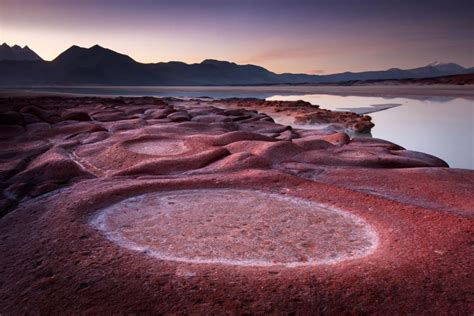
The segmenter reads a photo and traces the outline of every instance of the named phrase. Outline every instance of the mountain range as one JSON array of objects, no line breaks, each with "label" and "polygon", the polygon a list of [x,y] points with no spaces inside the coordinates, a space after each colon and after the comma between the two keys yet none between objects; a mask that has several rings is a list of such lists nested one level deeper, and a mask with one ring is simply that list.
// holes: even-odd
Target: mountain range
[{"label": "mountain range", "polygon": [[419,78],[427,78],[459,74],[474,73],[474,68],[466,68],[454,63],[440,63],[436,62],[422,67],[411,69],[402,69],[394,68],[386,70],[359,72],[348,72],[324,75],[292,74],[288,73],[278,74],[256,65],[239,65],[231,62],[208,59],[200,63],[188,64],[181,62],[163,62],[146,64],[137,62],[130,57],[102,47],[98,45],[88,48],[73,46],[62,53],[52,61],[44,61],[35,53],[26,46],[22,48],[16,45],[11,47],[4,43],[0,50],[0,86],[48,85],[201,85],[260,85],[283,84],[322,83],[332,83],[345,81]]},{"label": "mountain range", "polygon": [[11,47],[5,43],[0,46],[0,61],[7,60],[16,60],[37,61],[42,60],[40,56],[39,56],[27,46],[21,47],[17,45],[15,45]]}]

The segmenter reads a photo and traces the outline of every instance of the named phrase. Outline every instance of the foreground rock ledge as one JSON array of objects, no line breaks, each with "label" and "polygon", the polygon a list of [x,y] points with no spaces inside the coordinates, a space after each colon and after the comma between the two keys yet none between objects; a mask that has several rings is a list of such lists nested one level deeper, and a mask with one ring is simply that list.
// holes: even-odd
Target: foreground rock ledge
[{"label": "foreground rock ledge", "polygon": [[[378,139],[352,139],[331,127],[315,130],[300,130],[274,123],[272,118],[241,105],[230,102],[143,98],[43,98],[1,98],[0,178],[2,191],[0,229],[0,314],[16,314],[26,312],[59,313],[292,313],[442,313],[469,314],[473,312],[473,284],[469,282],[474,260],[472,250],[474,200],[474,172],[450,168],[436,157],[406,150],[394,144]],[[97,220],[104,211],[113,209],[116,217],[103,217],[107,225]],[[170,207],[158,208],[171,213],[165,216],[154,212],[153,206],[161,203]]]}]

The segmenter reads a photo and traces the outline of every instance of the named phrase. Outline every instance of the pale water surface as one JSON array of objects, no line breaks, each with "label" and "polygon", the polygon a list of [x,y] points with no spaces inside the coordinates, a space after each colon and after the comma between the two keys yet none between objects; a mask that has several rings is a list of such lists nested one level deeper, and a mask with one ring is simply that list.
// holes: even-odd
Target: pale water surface
[{"label": "pale water surface", "polygon": [[275,91],[268,87],[253,87],[237,89],[233,87],[203,87],[199,88],[191,87],[101,87],[57,87],[55,88],[38,88],[33,91],[61,92],[68,93],[122,96],[149,96],[196,97],[229,98],[233,97],[264,98],[271,100],[304,100],[331,110],[350,110],[361,113],[372,110],[381,110],[369,114],[373,119],[375,126],[372,130],[372,137],[388,140],[411,150],[420,151],[434,155],[446,161],[451,167],[460,168],[474,169],[474,100],[465,98],[437,97],[390,97],[368,96],[347,96],[323,94],[303,94],[298,88]]},{"label": "pale water surface", "polygon": [[451,167],[460,168],[474,169],[474,101],[461,98],[432,97],[420,99],[347,96],[321,95],[298,95],[285,96],[277,95],[267,99],[272,100],[296,100],[301,99],[328,109],[335,110],[355,108],[356,109],[385,104],[398,105],[388,109],[368,114],[372,117],[375,126],[370,134],[374,137],[391,141],[408,149],[428,153],[445,160]]}]

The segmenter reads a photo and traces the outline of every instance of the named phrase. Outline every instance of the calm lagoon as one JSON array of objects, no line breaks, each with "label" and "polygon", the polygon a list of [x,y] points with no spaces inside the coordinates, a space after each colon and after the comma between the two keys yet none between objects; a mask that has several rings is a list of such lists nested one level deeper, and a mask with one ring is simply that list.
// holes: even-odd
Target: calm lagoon
[{"label": "calm lagoon", "polygon": [[[304,100],[324,108],[339,111],[347,110],[362,113],[369,113],[375,125],[370,136],[387,140],[403,146],[407,149],[429,153],[446,161],[451,167],[458,168],[474,169],[474,102],[472,96],[451,97],[447,96],[429,96],[430,92],[448,91],[460,89],[461,93],[472,92],[470,87],[437,88],[428,86],[419,88],[426,90],[425,95],[412,95],[420,89],[415,87],[401,88],[397,91],[396,96],[380,96],[382,90],[378,87],[373,87],[375,97],[370,95],[371,87],[364,87],[364,96],[349,95],[358,88],[339,89],[348,92],[342,94],[332,87],[325,90],[334,90],[329,94],[319,93],[325,88],[316,88],[317,93],[308,93],[309,88],[299,86],[273,87],[266,87],[40,87],[27,90],[35,92],[48,92],[89,95],[130,96],[183,97],[240,98],[258,98],[270,100]],[[411,96],[404,96],[402,91],[408,91]]]}]

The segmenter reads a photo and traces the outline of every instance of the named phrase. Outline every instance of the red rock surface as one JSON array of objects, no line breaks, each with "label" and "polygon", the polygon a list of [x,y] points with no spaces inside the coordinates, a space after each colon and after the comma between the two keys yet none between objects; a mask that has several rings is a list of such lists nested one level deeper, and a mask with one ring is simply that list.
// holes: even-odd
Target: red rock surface
[{"label": "red rock surface", "polygon": [[229,108],[214,108],[209,102],[146,98],[1,98],[0,171],[1,194],[0,243],[0,314],[38,313],[89,313],[259,314],[263,313],[336,314],[358,313],[470,314],[474,313],[472,276],[473,256],[474,171],[447,168],[444,162],[432,156],[405,150],[397,145],[378,139],[353,139],[330,128],[318,130],[300,130],[274,123],[269,116],[245,108],[258,108],[249,100],[222,100]]},{"label": "red rock surface", "polygon": [[308,102],[300,100],[296,101],[273,101],[250,99],[228,99],[224,100],[214,100],[212,103],[218,106],[244,108],[249,109],[253,109],[278,116],[284,115],[292,117],[295,124],[330,124],[337,129],[361,133],[369,133],[371,129],[374,125],[371,121],[371,117],[367,115],[362,115],[351,112],[335,112],[325,109],[321,109],[318,105],[314,105]]}]

